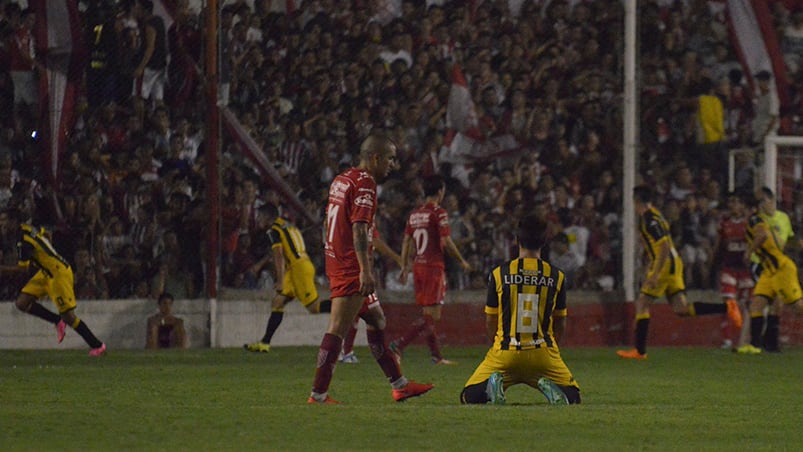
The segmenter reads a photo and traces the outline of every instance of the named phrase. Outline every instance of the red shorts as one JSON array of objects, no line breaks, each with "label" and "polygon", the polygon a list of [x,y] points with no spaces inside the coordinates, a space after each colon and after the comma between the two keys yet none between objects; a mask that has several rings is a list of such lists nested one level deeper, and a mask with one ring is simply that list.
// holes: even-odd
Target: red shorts
[{"label": "red shorts", "polygon": [[752,295],[752,291],[755,284],[749,269],[729,269],[725,268],[720,271],[720,289],[722,297],[733,298],[737,300],[748,300]]},{"label": "red shorts", "polygon": [[346,276],[334,277],[327,275],[330,282],[330,298],[334,299],[334,298],[358,295],[360,290],[359,274],[352,277]]},{"label": "red shorts", "polygon": [[415,292],[416,304],[420,306],[430,306],[443,304],[446,291],[446,283],[444,270],[442,267],[428,266],[413,266],[413,280]]}]

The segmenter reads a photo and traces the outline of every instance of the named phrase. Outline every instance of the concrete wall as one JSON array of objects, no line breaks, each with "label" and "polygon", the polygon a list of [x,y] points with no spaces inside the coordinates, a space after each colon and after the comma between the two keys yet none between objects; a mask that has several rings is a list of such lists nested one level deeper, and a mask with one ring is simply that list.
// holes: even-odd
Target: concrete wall
[{"label": "concrete wall", "polygon": [[[212,303],[208,300],[175,300],[174,312],[185,320],[190,343],[192,348],[209,347],[214,341],[215,347],[239,347],[262,337],[271,309],[266,294],[241,293],[225,293],[224,299],[215,301],[214,334],[210,334],[210,315]],[[608,292],[574,292],[570,294],[569,322],[563,346],[616,346],[633,344],[633,303],[622,303],[619,294]],[[79,301],[76,312],[110,349],[132,349],[145,348],[146,318],[157,311],[155,301],[149,300]],[[725,337],[723,329],[724,316],[718,315],[687,319],[675,317],[666,303],[660,302],[653,307],[649,343],[656,346],[719,346]],[[0,348],[10,349],[63,348],[86,348],[85,342],[75,333],[69,330],[63,344],[57,344],[55,329],[39,319],[18,311],[12,302],[0,302]],[[445,346],[486,345],[484,332],[483,291],[471,292],[449,292],[442,321],[438,325],[439,336]],[[330,319],[327,314],[310,315],[298,302],[287,305],[283,323],[273,339],[272,345],[318,345]],[[387,292],[379,295],[388,320],[387,339],[398,337],[419,315],[420,309],[411,302],[413,295],[408,292]],[[784,345],[803,345],[803,318],[786,309],[782,319],[781,340]],[[718,296],[712,292],[690,292],[689,300],[717,300]],[[361,321],[356,345],[366,345],[364,326]]]},{"label": "concrete wall", "polygon": [[[133,349],[145,347],[147,317],[157,312],[155,300],[88,300],[78,302],[76,313],[110,349]],[[0,349],[86,348],[86,344],[79,335],[69,329],[63,343],[57,344],[55,328],[37,318],[16,310],[13,302],[0,302]],[[256,341],[262,337],[270,311],[270,302],[256,300],[217,300],[216,305],[216,322],[215,337],[218,347],[241,347],[244,343]],[[291,303],[287,308],[283,323],[273,338],[272,345],[318,345],[328,322],[329,315],[311,315],[298,303]],[[184,320],[190,346],[194,348],[210,346],[210,302],[206,300],[175,300],[173,312]],[[365,345],[364,333],[357,337],[357,345]],[[43,306],[56,310],[46,301]]]}]

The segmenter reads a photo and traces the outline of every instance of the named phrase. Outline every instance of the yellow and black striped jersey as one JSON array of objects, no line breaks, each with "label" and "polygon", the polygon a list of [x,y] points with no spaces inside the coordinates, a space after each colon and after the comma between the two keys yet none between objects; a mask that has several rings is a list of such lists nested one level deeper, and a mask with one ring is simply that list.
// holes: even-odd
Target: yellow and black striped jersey
[{"label": "yellow and black striped jersey", "polygon": [[748,220],[746,231],[747,240],[752,246],[756,233],[760,230],[766,231],[767,238],[763,242],[758,249],[754,250],[760,260],[762,268],[773,273],[779,267],[781,260],[787,259],[782,250],[782,246],[778,238],[775,230],[770,224],[764,215],[752,214]]},{"label": "yellow and black striped jersey", "polygon": [[563,317],[567,316],[566,297],[564,288],[565,274],[544,260],[533,258],[518,258],[496,268],[489,274],[488,289],[485,310],[486,314],[498,316],[497,332],[494,341],[494,348],[502,350],[517,350],[557,346],[553,333],[552,316]]},{"label": "yellow and black striped jersey", "polygon": [[295,262],[301,259],[308,259],[302,234],[296,226],[282,218],[277,218],[267,232],[272,249],[281,247],[286,263],[288,267],[292,266]]},{"label": "yellow and black striped jersey", "polygon": [[40,228],[27,224],[20,224],[20,237],[17,244],[18,254],[18,265],[25,267],[32,265],[37,268],[42,270],[45,275],[52,277],[61,270],[70,267],[69,263],[61,256],[57,252],[49,240],[49,234],[44,228]]},{"label": "yellow and black striped jersey", "polygon": [[660,212],[655,207],[649,207],[641,216],[639,220],[639,230],[642,241],[651,261],[655,260],[659,253],[660,245],[664,240],[667,240],[674,256],[676,253],[670,232],[669,224]]}]

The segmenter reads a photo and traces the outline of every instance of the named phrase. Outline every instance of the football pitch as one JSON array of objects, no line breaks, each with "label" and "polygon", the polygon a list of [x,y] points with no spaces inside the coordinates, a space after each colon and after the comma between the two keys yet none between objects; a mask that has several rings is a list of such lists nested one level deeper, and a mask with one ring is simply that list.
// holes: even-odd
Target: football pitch
[{"label": "football pitch", "polygon": [[582,387],[582,406],[548,406],[540,392],[522,385],[508,389],[506,406],[461,406],[458,399],[462,386],[484,354],[486,347],[445,348],[445,355],[459,365],[433,366],[424,348],[410,347],[401,365],[410,379],[437,385],[429,394],[400,403],[392,401],[390,388],[366,347],[356,347],[360,365],[338,365],[330,392],[343,406],[310,406],[306,402],[312,383],[317,347],[282,347],[265,354],[252,354],[239,349],[209,349],[166,351],[113,350],[100,359],[89,358],[84,350],[0,350],[0,451],[60,450],[272,450],[438,450],[802,450],[803,430],[800,423],[803,382],[803,348],[786,349],[784,353],[744,356],[713,348],[652,348],[648,361],[621,361],[610,348],[566,348],[562,355]]}]

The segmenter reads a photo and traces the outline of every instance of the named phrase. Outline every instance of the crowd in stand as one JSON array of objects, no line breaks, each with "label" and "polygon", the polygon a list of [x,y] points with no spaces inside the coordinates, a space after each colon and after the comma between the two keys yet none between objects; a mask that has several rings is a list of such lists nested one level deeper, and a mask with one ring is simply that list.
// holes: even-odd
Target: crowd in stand
[{"label": "crowd in stand", "polygon": [[[457,265],[447,265],[451,288],[484,288],[487,270],[511,256],[510,231],[523,210],[534,211],[550,221],[554,245],[549,256],[566,269],[575,289],[613,289],[621,279],[623,6],[621,0],[483,1],[472,11],[471,2],[436,0],[375,1],[304,0],[292,14],[268,9],[276,1],[225,2],[220,18],[220,107],[229,108],[311,213],[321,218],[330,180],[354,160],[360,141],[371,129],[388,129],[399,146],[400,169],[381,188],[377,224],[382,238],[398,251],[407,214],[421,200],[420,179],[437,172],[449,179],[444,205],[450,213],[453,238],[475,271],[464,275]],[[19,93],[18,72],[24,69],[36,77],[43,61],[20,56],[20,41],[37,16],[8,0],[0,0],[1,67],[0,204],[28,207],[36,221],[52,228],[57,249],[74,264],[78,298],[145,298],[167,291],[178,299],[202,296],[204,285],[206,206],[203,82],[197,67],[203,66],[204,13],[179,0],[164,36],[168,78],[163,99],[132,96],[130,87],[148,37],[137,0],[84,0],[82,18],[88,44],[93,44],[77,120],[61,162],[58,180],[50,183],[40,162],[41,144],[36,142],[36,103]],[[672,225],[675,242],[687,262],[687,285],[711,289],[716,226],[722,214],[719,204],[725,192],[724,152],[733,147],[753,148],[776,123],[762,129],[761,90],[754,94],[742,73],[722,17],[704,1],[640,1],[641,178],[664,194],[659,205]],[[223,286],[250,289],[266,287],[265,271],[256,264],[268,250],[264,231],[257,230],[257,208],[272,202],[303,228],[311,256],[323,274],[319,224],[306,224],[266,182],[258,167],[244,156],[237,142],[224,136],[221,164],[221,273]],[[511,135],[516,143],[497,154],[458,163],[444,158],[447,109],[454,65],[459,63],[475,105],[480,141]],[[774,10],[780,42],[786,53],[793,105],[785,114],[789,132],[799,134],[803,87],[803,9],[789,12],[777,1]],[[700,125],[701,105],[719,100],[726,111],[718,136]],[[15,235],[0,223],[2,263],[13,262]],[[736,177],[739,188],[752,188],[753,157],[747,154]],[[395,264],[376,259],[388,287],[394,287]],[[12,299],[14,287],[3,283],[2,299]],[[803,218],[792,216],[798,231]]]}]

